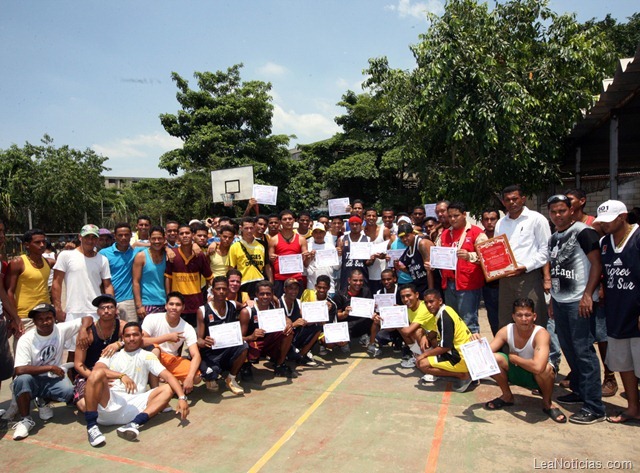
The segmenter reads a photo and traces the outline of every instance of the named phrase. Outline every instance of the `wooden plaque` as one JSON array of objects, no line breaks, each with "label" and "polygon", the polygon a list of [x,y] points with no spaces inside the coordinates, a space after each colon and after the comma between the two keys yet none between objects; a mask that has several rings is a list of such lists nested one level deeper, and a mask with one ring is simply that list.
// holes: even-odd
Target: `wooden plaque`
[{"label": "wooden plaque", "polygon": [[479,261],[482,267],[486,281],[490,282],[504,277],[511,271],[517,269],[517,263],[507,238],[505,235],[501,235],[475,245],[476,252],[477,252]]}]

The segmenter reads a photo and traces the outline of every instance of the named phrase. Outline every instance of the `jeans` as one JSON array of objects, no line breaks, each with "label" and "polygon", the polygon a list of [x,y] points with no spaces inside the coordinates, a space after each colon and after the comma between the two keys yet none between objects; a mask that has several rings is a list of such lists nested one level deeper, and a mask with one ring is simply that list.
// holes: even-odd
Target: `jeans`
[{"label": "jeans", "polygon": [[599,362],[593,345],[594,341],[591,331],[590,318],[581,317],[578,312],[579,302],[561,303],[553,300],[553,309],[556,332],[560,341],[560,345],[573,374],[570,381],[570,389],[581,397],[584,403],[583,408],[596,415],[605,415],[605,409],[601,397],[601,383]]},{"label": "jeans", "polygon": [[499,329],[499,288],[497,287],[484,286],[482,289],[482,294],[487,314],[488,319],[492,333],[495,337],[495,335]]},{"label": "jeans", "polygon": [[460,317],[464,321],[471,333],[479,333],[478,312],[482,289],[470,290],[455,290],[455,281],[448,281],[445,293],[446,304],[452,308]]},{"label": "jeans", "polygon": [[546,328],[549,333],[550,337],[550,344],[549,361],[553,366],[557,374],[561,361],[561,349],[557,333],[556,332],[556,323],[554,318],[549,318],[547,322]]},{"label": "jeans", "polygon": [[47,374],[37,375],[23,374],[16,377],[13,382],[13,393],[16,398],[25,393],[29,393],[32,400],[36,397],[51,400],[68,402],[72,400],[74,388],[73,385],[66,375],[62,378],[58,377],[52,377]]}]

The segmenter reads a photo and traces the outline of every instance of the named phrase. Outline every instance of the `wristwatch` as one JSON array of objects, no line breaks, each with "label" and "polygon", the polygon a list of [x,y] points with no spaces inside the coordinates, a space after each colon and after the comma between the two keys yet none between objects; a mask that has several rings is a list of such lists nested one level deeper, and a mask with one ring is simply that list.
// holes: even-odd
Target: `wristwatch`
[{"label": "wristwatch", "polygon": [[184,396],[179,396],[178,399],[179,400],[187,401],[188,399],[186,395],[182,395]]}]

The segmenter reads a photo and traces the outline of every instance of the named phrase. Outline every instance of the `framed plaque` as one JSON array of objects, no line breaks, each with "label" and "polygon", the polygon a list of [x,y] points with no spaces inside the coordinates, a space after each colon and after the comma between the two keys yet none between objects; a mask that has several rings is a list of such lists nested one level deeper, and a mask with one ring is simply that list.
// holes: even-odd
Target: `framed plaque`
[{"label": "framed plaque", "polygon": [[504,277],[511,271],[515,270],[518,266],[515,258],[506,236],[501,235],[475,245],[478,258],[483,270],[485,278],[488,282]]}]

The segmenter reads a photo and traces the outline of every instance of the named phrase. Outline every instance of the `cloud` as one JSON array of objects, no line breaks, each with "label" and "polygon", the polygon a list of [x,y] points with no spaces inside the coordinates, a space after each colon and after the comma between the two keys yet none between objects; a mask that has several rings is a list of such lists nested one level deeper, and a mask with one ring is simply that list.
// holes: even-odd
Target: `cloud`
[{"label": "cloud", "polygon": [[258,72],[265,75],[270,77],[277,76],[282,76],[288,72],[287,68],[281,65],[272,62],[268,62],[262,66],[258,68]]},{"label": "cloud", "polygon": [[342,129],[333,121],[333,113],[329,116],[318,113],[298,113],[292,110],[286,110],[276,102],[274,105],[273,122],[274,133],[285,134],[289,135],[293,134],[297,136],[297,141],[301,143],[309,143],[329,138]]},{"label": "cloud", "polygon": [[442,1],[438,0],[428,0],[424,2],[409,0],[398,0],[397,5],[387,5],[384,9],[397,12],[400,18],[411,17],[419,19],[426,20],[426,14],[427,12],[440,15],[444,12],[444,6]]}]

